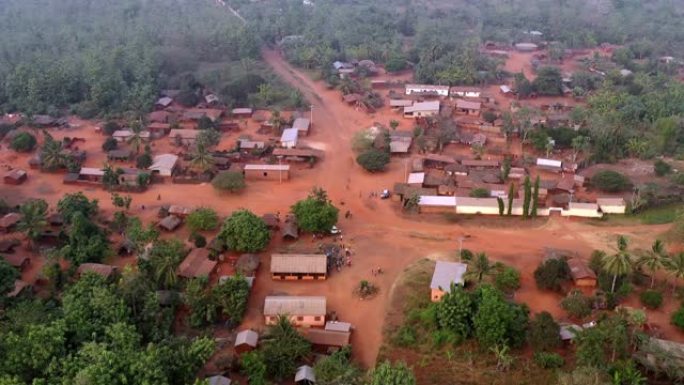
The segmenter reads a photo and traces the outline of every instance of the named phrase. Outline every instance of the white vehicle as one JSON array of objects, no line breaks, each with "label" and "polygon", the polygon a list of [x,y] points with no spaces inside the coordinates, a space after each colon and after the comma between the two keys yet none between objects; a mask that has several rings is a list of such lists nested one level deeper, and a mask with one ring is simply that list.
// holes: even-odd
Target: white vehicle
[{"label": "white vehicle", "polygon": [[330,234],[335,235],[341,234],[342,232],[343,231],[336,226],[333,226],[330,230]]},{"label": "white vehicle", "polygon": [[380,198],[383,199],[388,199],[391,195],[390,191],[386,189],[384,189],[381,194]]}]

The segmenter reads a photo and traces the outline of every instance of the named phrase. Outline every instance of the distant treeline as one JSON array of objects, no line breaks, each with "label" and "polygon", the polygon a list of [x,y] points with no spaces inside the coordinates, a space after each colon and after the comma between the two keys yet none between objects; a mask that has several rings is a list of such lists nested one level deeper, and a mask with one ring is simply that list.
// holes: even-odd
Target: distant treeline
[{"label": "distant treeline", "polygon": [[186,94],[198,93],[200,87],[209,86],[228,104],[247,103],[251,93],[256,95],[259,86],[272,80],[254,60],[259,58],[259,37],[224,8],[209,0],[131,0],[101,1],[86,0],[36,1],[4,0],[0,13],[0,110],[25,112],[30,114],[47,113],[58,115],[68,107],[74,112],[87,117],[106,114],[117,114],[130,111],[140,113],[150,108],[161,89],[185,89]]}]

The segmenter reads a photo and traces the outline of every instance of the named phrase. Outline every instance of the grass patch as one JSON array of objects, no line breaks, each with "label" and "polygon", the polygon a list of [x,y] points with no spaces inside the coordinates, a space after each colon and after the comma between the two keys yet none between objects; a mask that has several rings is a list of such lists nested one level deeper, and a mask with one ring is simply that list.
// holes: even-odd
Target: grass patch
[{"label": "grass patch", "polygon": [[598,226],[613,226],[617,225],[621,226],[636,225],[653,225],[673,223],[680,214],[684,208],[684,204],[679,203],[650,208],[634,214],[620,215],[608,215],[601,219],[591,220],[587,223]]},{"label": "grass patch", "polygon": [[403,360],[411,365],[419,384],[439,384],[500,385],[509,384],[546,385],[556,383],[556,375],[553,369],[542,369],[529,358],[514,352],[515,360],[511,369],[504,373],[497,370],[495,356],[486,349],[482,349],[475,340],[460,341],[449,333],[434,328],[434,309],[429,294],[429,285],[435,262],[427,259],[422,259],[408,267],[397,281],[392,291],[384,332],[384,341],[377,360]]}]

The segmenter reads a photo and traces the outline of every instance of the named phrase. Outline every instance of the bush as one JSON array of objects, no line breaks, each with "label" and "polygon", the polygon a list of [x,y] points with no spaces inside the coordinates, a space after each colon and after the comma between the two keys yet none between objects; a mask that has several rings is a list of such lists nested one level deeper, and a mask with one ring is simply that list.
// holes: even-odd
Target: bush
[{"label": "bush", "polygon": [[549,259],[538,266],[534,273],[535,282],[538,288],[547,290],[560,291],[563,283],[570,279],[570,270],[566,260],[564,259]]},{"label": "bush", "polygon": [[235,193],[243,190],[246,186],[243,174],[239,172],[231,171],[219,173],[212,181],[212,185],[216,190],[223,191],[228,191],[232,193]]},{"label": "bush", "polygon": [[676,173],[671,177],[671,181],[676,184],[680,185],[684,185],[684,173]]},{"label": "bush", "polygon": [[571,292],[568,296],[561,301],[561,307],[572,317],[579,319],[586,317],[591,314],[592,308],[592,303],[591,298],[584,296],[580,291],[576,290]]},{"label": "bush", "polygon": [[117,149],[118,145],[118,141],[112,137],[108,137],[102,145],[102,150],[106,152],[111,151]]},{"label": "bush", "polygon": [[374,149],[370,149],[360,154],[357,158],[357,163],[363,167],[366,170],[370,172],[378,172],[384,170],[386,165],[390,162],[390,155],[386,152]]},{"label": "bush", "polygon": [[654,166],[654,170],[656,175],[661,177],[666,175],[672,172],[672,166],[662,160],[659,159],[655,161]]},{"label": "bush", "polygon": [[647,290],[642,292],[640,296],[640,300],[643,305],[649,309],[657,309],[662,305],[663,299],[662,293],[658,291],[654,290]]},{"label": "bush", "polygon": [[202,248],[206,246],[207,245],[207,241],[205,237],[204,236],[200,234],[196,234],[194,237],[194,243],[197,248]]},{"label": "bush", "polygon": [[115,131],[120,130],[120,128],[119,124],[113,121],[108,121],[103,125],[102,129],[103,131],[106,135],[112,135]]},{"label": "bush", "polygon": [[402,325],[397,331],[394,337],[394,344],[400,347],[411,347],[416,345],[417,341],[416,331],[412,326],[408,325]]},{"label": "bush", "polygon": [[506,267],[496,274],[494,280],[495,287],[500,290],[506,293],[511,293],[520,288],[520,275],[519,271],[514,268],[510,267]]},{"label": "bush", "polygon": [[559,334],[560,327],[554,320],[551,314],[547,312],[542,312],[535,315],[534,319],[530,323],[527,336],[530,344],[535,350],[542,351],[547,351],[558,347],[561,342]]},{"label": "bush", "polygon": [[604,171],[599,171],[591,177],[591,185],[600,190],[607,192],[612,192],[614,193],[626,190],[631,186],[631,181],[624,175],[615,171],[606,170]]},{"label": "bush", "polygon": [[472,189],[469,195],[474,198],[486,198],[490,197],[490,192],[488,189],[484,188],[474,188],[476,189]]},{"label": "bush", "polygon": [[198,208],[189,214],[185,221],[192,232],[205,231],[210,231],[215,230],[218,226],[219,222],[219,218],[217,212],[210,208]]},{"label": "bush", "polygon": [[150,167],[152,165],[153,161],[152,157],[149,152],[144,152],[144,153],[138,156],[136,160],[136,167],[139,169],[146,169]]},{"label": "bush", "polygon": [[25,132],[21,132],[12,138],[10,145],[10,148],[18,152],[28,152],[32,151],[35,147],[37,143],[36,138],[32,134]]},{"label": "bush", "polygon": [[565,362],[564,361],[563,357],[556,353],[540,352],[534,352],[534,360],[536,364],[545,369],[559,368],[563,366]]},{"label": "bush", "polygon": [[671,319],[671,323],[681,330],[683,330],[684,332],[684,305],[677,310],[677,311],[672,314]]}]

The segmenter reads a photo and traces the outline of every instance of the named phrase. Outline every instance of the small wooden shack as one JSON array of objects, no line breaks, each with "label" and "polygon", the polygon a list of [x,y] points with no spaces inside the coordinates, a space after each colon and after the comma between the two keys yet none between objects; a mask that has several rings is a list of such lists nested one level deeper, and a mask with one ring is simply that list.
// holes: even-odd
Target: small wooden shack
[{"label": "small wooden shack", "polygon": [[4,175],[3,180],[5,184],[14,185],[19,185],[23,183],[27,180],[28,175],[26,171],[21,169],[13,169]]},{"label": "small wooden shack", "polygon": [[247,330],[243,330],[237,333],[234,345],[234,349],[237,354],[241,354],[256,349],[258,344],[259,334],[255,331],[249,329]]},{"label": "small wooden shack", "polygon": [[178,268],[178,275],[185,278],[209,277],[215,270],[217,266],[217,261],[213,261],[209,259],[209,250],[205,248],[195,248],[185,258]]},{"label": "small wooden shack", "polygon": [[577,257],[567,259],[567,263],[570,269],[570,273],[574,283],[576,286],[581,287],[593,288],[597,286],[597,279],[596,275],[587,265],[584,261]]},{"label": "small wooden shack", "polygon": [[290,165],[278,165],[256,164],[246,164],[243,171],[246,179],[251,180],[289,180],[290,176]]}]

